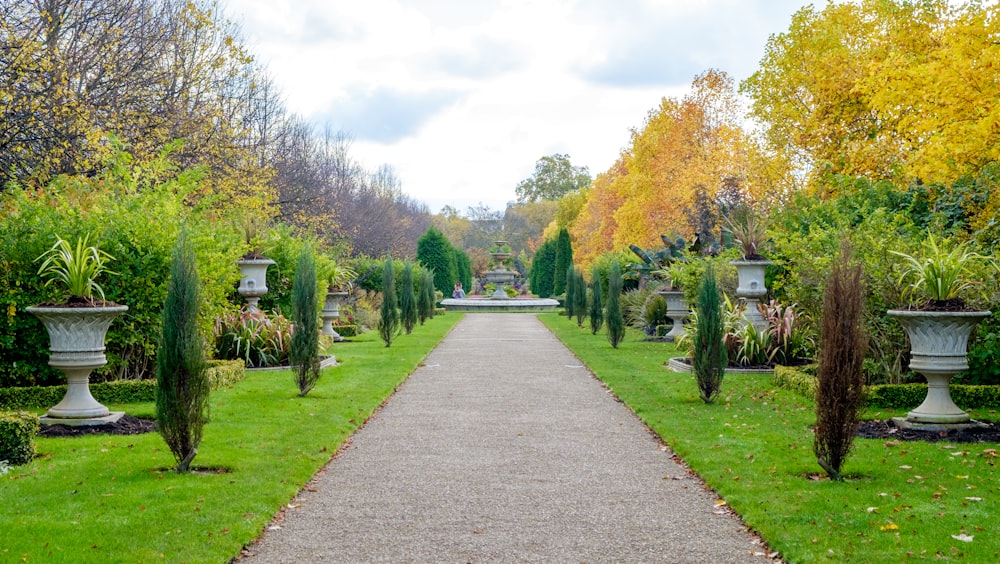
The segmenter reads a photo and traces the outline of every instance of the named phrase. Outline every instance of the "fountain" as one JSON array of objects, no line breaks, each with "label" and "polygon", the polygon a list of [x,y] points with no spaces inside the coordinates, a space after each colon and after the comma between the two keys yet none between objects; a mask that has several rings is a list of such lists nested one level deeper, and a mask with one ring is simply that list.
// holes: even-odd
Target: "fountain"
[{"label": "fountain", "polygon": [[449,311],[467,311],[486,312],[509,311],[547,311],[554,310],[558,305],[558,300],[537,298],[512,298],[507,295],[505,287],[512,284],[518,275],[516,271],[507,269],[505,263],[511,256],[507,241],[494,241],[496,251],[490,253],[496,263],[496,267],[483,273],[487,281],[496,285],[496,289],[489,298],[453,298],[442,300],[441,304]]}]

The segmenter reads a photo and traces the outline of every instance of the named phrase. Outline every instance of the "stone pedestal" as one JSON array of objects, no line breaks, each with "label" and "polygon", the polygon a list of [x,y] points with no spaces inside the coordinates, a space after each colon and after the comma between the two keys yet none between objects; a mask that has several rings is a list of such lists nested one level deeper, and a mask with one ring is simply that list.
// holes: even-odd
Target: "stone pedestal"
[{"label": "stone pedestal", "polygon": [[759,332],[767,329],[767,322],[760,313],[758,307],[761,298],[765,297],[767,293],[765,281],[766,267],[774,263],[766,260],[743,260],[729,262],[737,268],[738,278],[738,287],[736,293],[737,297],[743,301],[745,305],[743,317],[745,321],[754,326]]},{"label": "stone pedestal", "polygon": [[687,303],[684,300],[684,295],[683,291],[666,290],[657,292],[665,299],[667,306],[667,315],[672,321],[672,328],[665,336],[668,341],[673,341],[684,334],[684,322],[690,314],[690,310]]},{"label": "stone pedestal", "polygon": [[339,342],[344,340],[342,336],[337,333],[333,327],[333,321],[339,318],[339,307],[343,299],[347,297],[348,293],[343,291],[329,291],[326,295],[323,309],[321,313],[324,323],[320,334],[327,336],[332,336],[335,342]]},{"label": "stone pedestal", "polygon": [[241,279],[237,292],[247,300],[248,308],[251,312],[259,311],[257,305],[259,298],[267,293],[268,289],[266,285],[266,273],[268,266],[276,264],[274,261],[266,258],[261,258],[257,259],[242,259],[237,262],[241,272]]}]

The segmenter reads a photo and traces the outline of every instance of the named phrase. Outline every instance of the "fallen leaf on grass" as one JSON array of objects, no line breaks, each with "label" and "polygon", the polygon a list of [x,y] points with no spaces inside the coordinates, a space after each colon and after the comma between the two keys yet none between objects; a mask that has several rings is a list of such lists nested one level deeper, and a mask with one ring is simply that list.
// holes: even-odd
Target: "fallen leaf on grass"
[{"label": "fallen leaf on grass", "polygon": [[974,537],[962,533],[958,535],[950,535],[955,539],[964,542],[972,542]]},{"label": "fallen leaf on grass", "polygon": [[889,523],[880,527],[880,530],[885,531],[892,531],[897,530],[899,529],[898,525],[897,525],[893,523]]},{"label": "fallen leaf on grass", "polygon": [[969,501],[973,501],[975,502],[982,501],[982,498],[980,497],[966,497],[965,499]]}]

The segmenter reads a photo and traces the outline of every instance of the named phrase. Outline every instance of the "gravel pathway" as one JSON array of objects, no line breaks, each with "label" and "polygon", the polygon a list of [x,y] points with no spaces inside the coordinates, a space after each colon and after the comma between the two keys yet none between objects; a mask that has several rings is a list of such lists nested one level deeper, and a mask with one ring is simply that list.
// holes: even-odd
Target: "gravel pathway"
[{"label": "gravel pathway", "polygon": [[710,562],[714,563],[767,562],[760,546],[737,519],[715,506],[716,497],[685,471],[626,407],[616,400],[532,314],[467,314],[383,408],[291,504],[285,515],[248,549],[240,562]]}]

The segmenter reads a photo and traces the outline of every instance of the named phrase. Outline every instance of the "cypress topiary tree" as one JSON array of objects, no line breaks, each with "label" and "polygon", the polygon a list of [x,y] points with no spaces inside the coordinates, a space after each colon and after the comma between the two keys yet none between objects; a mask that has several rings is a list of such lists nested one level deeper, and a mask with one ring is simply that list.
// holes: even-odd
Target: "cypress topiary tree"
[{"label": "cypress topiary tree", "polygon": [[531,284],[533,293],[542,298],[548,298],[553,295],[555,266],[555,255],[556,245],[555,240],[550,239],[545,241],[540,245],[533,258],[531,274]]},{"label": "cypress topiary tree", "polygon": [[611,268],[609,274],[609,285],[607,301],[605,309],[605,322],[607,330],[607,337],[613,348],[617,348],[620,342],[623,340],[625,332],[624,320],[621,308],[620,298],[623,282],[620,266],[617,260],[612,262]]},{"label": "cypress topiary tree", "polygon": [[437,302],[435,283],[434,275],[432,271],[425,271],[426,283],[423,290],[427,293],[428,305],[428,309],[427,313],[429,319],[435,317],[435,310]]},{"label": "cypress topiary tree", "polygon": [[594,335],[602,328],[604,319],[601,291],[600,270],[595,264],[592,269],[590,288],[589,313],[591,330]]},{"label": "cypress topiary tree", "polygon": [[393,339],[398,334],[400,321],[397,306],[397,297],[395,284],[393,260],[389,255],[386,259],[382,279],[382,303],[380,311],[380,318],[378,326],[381,339],[385,342],[385,347],[390,347]]},{"label": "cypress topiary tree", "polygon": [[564,302],[564,311],[569,318],[572,319],[574,315],[574,311],[576,304],[574,293],[576,288],[575,281],[575,271],[573,266],[571,263],[566,269],[563,274],[565,295]]},{"label": "cypress topiary tree", "polygon": [[417,249],[416,258],[419,263],[433,272],[436,289],[441,291],[445,296],[450,296],[453,285],[458,279],[457,263],[452,245],[440,231],[431,226],[417,241]]},{"label": "cypress topiary tree", "polygon": [[416,307],[419,324],[423,326],[425,322],[430,316],[430,311],[433,307],[432,300],[432,294],[427,291],[433,292],[433,278],[429,276],[429,272],[425,270],[418,270],[418,280],[416,296]]},{"label": "cypress topiary tree", "polygon": [[575,286],[574,293],[574,312],[577,319],[577,325],[583,328],[583,320],[587,315],[587,283],[582,272],[575,269],[574,282]]},{"label": "cypress topiary tree", "polygon": [[718,287],[713,267],[709,264],[700,287],[698,297],[698,319],[693,352],[693,370],[699,387],[701,399],[706,403],[712,403],[720,391],[725,369],[728,362],[726,349],[723,343],[724,331]]},{"label": "cypress topiary tree", "polygon": [[299,389],[298,397],[304,397],[316,384],[320,376],[318,305],[316,267],[312,249],[308,244],[302,248],[296,268],[292,289],[291,303],[293,330],[289,352],[289,360],[294,368],[296,382]]},{"label": "cypress topiary tree", "polygon": [[453,248],[456,260],[457,270],[457,279],[462,282],[463,288],[468,289],[471,293],[472,287],[472,275],[471,260],[466,252],[457,248]]},{"label": "cypress topiary tree", "polygon": [[841,244],[840,254],[835,261],[824,294],[823,313],[819,347],[819,366],[817,374],[816,421],[813,449],[819,464],[833,480],[842,481],[841,468],[851,449],[860,419],[864,401],[864,378],[862,367],[867,345],[863,318],[865,293],[863,286],[861,265],[852,262],[850,245],[845,237]]},{"label": "cypress topiary tree", "polygon": [[163,310],[160,339],[156,355],[156,414],[158,429],[178,464],[176,472],[187,472],[200,444],[204,425],[208,422],[210,384],[206,374],[205,345],[199,329],[198,318],[201,303],[198,277],[193,250],[187,240],[186,229],[182,231],[173,249],[168,288]]},{"label": "cypress topiary tree", "polygon": [[567,229],[564,227],[559,230],[556,241],[555,250],[553,295],[558,295],[563,294],[566,290],[566,280],[563,275],[573,262],[571,240]]},{"label": "cypress topiary tree", "polygon": [[416,325],[418,316],[416,298],[414,294],[413,267],[409,260],[405,261],[402,277],[402,289],[400,297],[400,304],[401,320],[406,334],[411,334],[413,327]]}]

